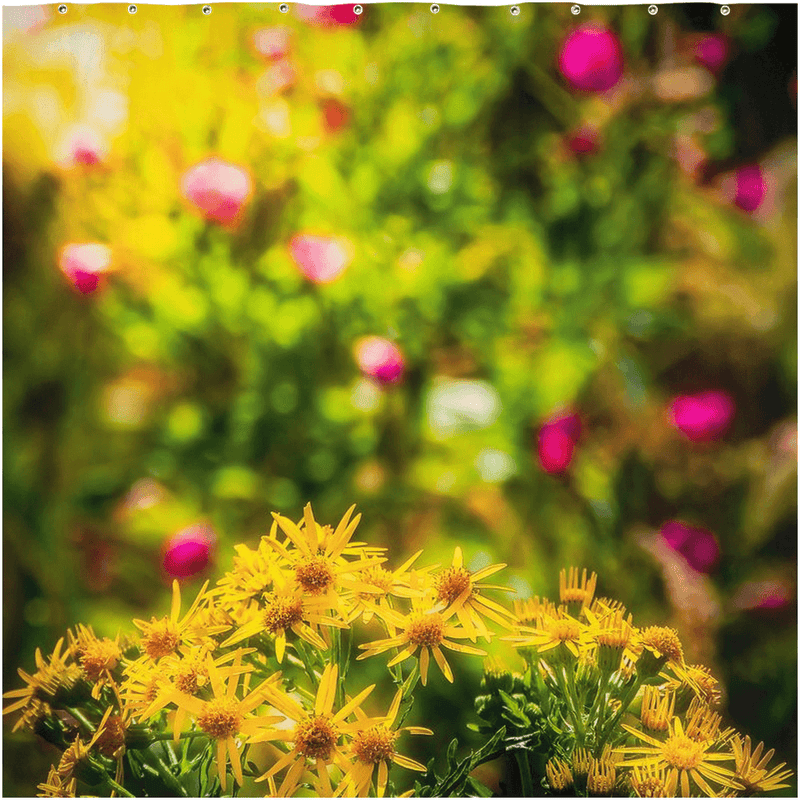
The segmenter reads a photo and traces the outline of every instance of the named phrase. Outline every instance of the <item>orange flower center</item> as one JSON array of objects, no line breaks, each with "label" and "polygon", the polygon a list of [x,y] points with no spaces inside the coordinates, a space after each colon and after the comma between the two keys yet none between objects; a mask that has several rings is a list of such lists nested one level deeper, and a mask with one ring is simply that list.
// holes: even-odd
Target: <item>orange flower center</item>
[{"label": "orange flower center", "polygon": [[331,724],[326,716],[314,716],[296,726],[294,741],[296,751],[304,756],[325,761],[330,760],[332,753],[335,748],[338,732]]},{"label": "orange flower center", "polygon": [[437,613],[427,614],[417,613],[412,616],[406,634],[409,642],[416,645],[426,647],[432,647],[441,644],[444,638],[444,622],[441,614]]},{"label": "orange flower center", "polygon": [[[392,574],[379,566],[366,569],[363,574],[363,582],[380,590],[384,595],[389,593],[392,587]],[[363,592],[358,595],[362,599],[376,598],[378,596],[373,593]]]},{"label": "orange flower center", "polygon": [[318,595],[326,591],[335,579],[329,560],[323,556],[317,555],[305,558],[295,566],[295,573],[297,581],[309,594]]},{"label": "orange flower center", "polygon": [[104,671],[114,669],[117,665],[122,652],[116,642],[108,639],[89,641],[81,650],[80,663],[89,679],[95,681],[99,679]]},{"label": "orange flower center", "polygon": [[125,744],[125,726],[120,716],[113,715],[108,718],[102,731],[99,736],[96,744],[98,749],[105,755],[112,756],[121,747]]},{"label": "orange flower center", "polygon": [[239,730],[242,720],[242,716],[238,710],[238,702],[232,698],[219,698],[208,702],[203,710],[198,716],[197,721],[201,729],[214,739],[223,739],[235,735]]},{"label": "orange flower center", "polygon": [[159,621],[153,619],[149,631],[142,639],[145,651],[151,658],[156,659],[169,655],[176,650],[180,642],[180,636],[174,623],[166,618]]},{"label": "orange flower center", "polygon": [[642,644],[651,649],[658,651],[662,656],[666,656],[672,661],[683,664],[683,653],[681,644],[676,631],[666,627],[652,626],[645,629],[642,635]]},{"label": "orange flower center", "polygon": [[374,764],[384,761],[389,760],[395,751],[394,745],[399,733],[389,730],[385,725],[379,725],[368,729],[360,731],[353,737],[352,749],[358,759],[362,762],[369,764]]},{"label": "orange flower center", "polygon": [[274,634],[292,627],[303,621],[302,600],[293,598],[284,598],[273,596],[264,612],[264,626],[269,632]]},{"label": "orange flower center", "polygon": [[567,618],[560,618],[552,621],[548,629],[553,639],[560,641],[578,641],[580,637],[580,627],[577,621]]},{"label": "orange flower center", "polygon": [[706,749],[702,744],[695,741],[685,735],[673,733],[662,745],[662,751],[663,757],[671,766],[686,770],[697,768],[703,761]]},{"label": "orange flower center", "polygon": [[437,600],[445,603],[449,605],[457,599],[460,595],[471,587],[471,574],[468,570],[458,567],[450,567],[443,570],[436,578]]}]

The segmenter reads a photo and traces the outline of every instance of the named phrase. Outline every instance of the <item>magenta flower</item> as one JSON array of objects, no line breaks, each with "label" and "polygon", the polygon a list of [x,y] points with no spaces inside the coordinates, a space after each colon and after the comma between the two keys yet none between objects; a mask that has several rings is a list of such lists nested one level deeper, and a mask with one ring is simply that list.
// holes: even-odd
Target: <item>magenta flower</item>
[{"label": "magenta flower", "polygon": [[353,5],[311,6],[299,4],[295,6],[295,12],[299,18],[314,25],[322,27],[332,27],[340,25],[351,25],[359,22],[360,16],[355,13]]},{"label": "magenta flower", "polygon": [[576,444],[581,432],[580,417],[576,414],[559,414],[543,424],[540,430],[538,438],[538,455],[541,466],[547,472],[551,474],[560,474],[566,471],[573,459]]},{"label": "magenta flower", "polygon": [[692,441],[708,441],[720,438],[727,430],[735,414],[735,405],[731,396],[724,391],[707,391],[692,395],[677,396],[671,403],[669,409],[670,423]]},{"label": "magenta flower", "polygon": [[766,195],[767,185],[762,171],[759,166],[754,164],[742,167],[736,172],[736,188],[734,202],[741,209],[751,213],[760,207]]},{"label": "magenta flower", "polygon": [[238,221],[244,205],[252,193],[253,185],[249,174],[246,170],[215,157],[211,157],[189,169],[184,175],[182,181],[182,192],[185,198],[203,212],[206,218],[230,226]]},{"label": "magenta flower", "polygon": [[713,534],[704,529],[691,527],[678,521],[670,521],[663,525],[660,532],[663,539],[670,547],[684,557],[690,566],[698,572],[707,573],[715,566],[719,558],[720,552],[719,544]]},{"label": "magenta flower", "polygon": [[712,34],[701,37],[698,41],[695,47],[695,59],[713,73],[717,75],[727,60],[729,52],[729,42],[726,36],[719,34]]},{"label": "magenta flower", "polygon": [[277,26],[260,29],[253,35],[253,43],[258,54],[267,59],[273,61],[279,61],[286,58],[289,54],[290,50],[291,36],[290,31],[286,28]]},{"label": "magenta flower", "polygon": [[372,336],[360,340],[356,346],[355,353],[357,362],[363,374],[381,384],[386,385],[394,384],[400,381],[404,372],[405,364],[402,352],[395,344],[388,340],[383,338]]},{"label": "magenta flower", "polygon": [[204,570],[211,560],[216,542],[216,537],[211,527],[203,524],[191,526],[180,531],[167,540],[164,547],[163,566],[166,573],[173,578],[188,578]]},{"label": "magenta flower", "polygon": [[97,290],[106,273],[110,270],[111,260],[111,250],[107,246],[97,243],[71,244],[62,248],[59,260],[59,268],[77,290],[83,294],[90,294]]},{"label": "magenta flower", "polygon": [[310,280],[316,283],[327,283],[332,281],[344,271],[350,262],[350,256],[343,242],[335,238],[315,235],[298,234],[292,238],[289,245],[290,255],[305,276]]},{"label": "magenta flower", "polygon": [[788,606],[794,598],[794,592],[792,586],[785,580],[777,578],[758,581],[749,581],[739,587],[732,599],[732,603],[735,608],[745,611],[773,611],[782,609]]},{"label": "magenta flower", "polygon": [[578,28],[569,35],[562,46],[558,61],[559,68],[564,78],[576,89],[588,92],[604,92],[616,85],[622,76],[624,64],[622,50],[618,39],[612,31],[598,24],[589,24]]}]

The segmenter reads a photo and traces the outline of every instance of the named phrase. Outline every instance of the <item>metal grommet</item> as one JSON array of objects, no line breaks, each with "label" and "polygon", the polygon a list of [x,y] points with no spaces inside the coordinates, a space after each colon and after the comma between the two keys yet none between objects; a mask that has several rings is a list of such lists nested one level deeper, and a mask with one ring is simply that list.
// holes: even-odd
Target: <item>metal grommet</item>
[{"label": "metal grommet", "polygon": [[363,7],[360,5],[355,5],[353,8],[353,12],[357,15],[361,15],[363,12]]},{"label": "metal grommet", "polygon": [[202,12],[205,16],[206,15],[210,14],[212,10],[210,5],[206,5],[202,7]]},{"label": "metal grommet", "polygon": [[279,7],[279,11],[282,13],[287,13],[289,9],[288,4],[284,3],[282,3]]},{"label": "metal grommet", "polygon": [[576,15],[580,14],[581,9],[579,5],[573,5],[571,8],[571,14]]},{"label": "metal grommet", "polygon": [[731,10],[729,6],[727,5],[723,5],[720,10],[721,14],[725,16],[729,15]]},{"label": "metal grommet", "polygon": [[648,11],[650,15],[656,15],[658,11],[658,10],[657,6],[653,5],[649,6]]},{"label": "metal grommet", "polygon": [[66,14],[67,12],[67,6],[63,4],[58,6],[58,12],[61,14]]},{"label": "metal grommet", "polygon": [[439,12],[440,8],[440,5],[433,3],[430,8],[431,13],[435,14]]},{"label": "metal grommet", "polygon": [[128,6],[128,12],[131,14],[135,14],[137,11],[137,6],[133,4],[132,4]]},{"label": "metal grommet", "polygon": [[520,10],[519,6],[512,6],[510,10],[510,13],[515,16],[520,14]]}]

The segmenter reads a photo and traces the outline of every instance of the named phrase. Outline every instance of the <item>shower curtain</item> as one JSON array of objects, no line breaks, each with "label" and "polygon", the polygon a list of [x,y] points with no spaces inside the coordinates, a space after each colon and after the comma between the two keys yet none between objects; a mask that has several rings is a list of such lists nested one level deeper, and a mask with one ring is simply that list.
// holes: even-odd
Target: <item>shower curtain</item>
[{"label": "shower curtain", "polygon": [[323,6],[218,2],[181,5],[70,3],[3,7],[4,501],[4,795],[156,795],[485,796],[797,793],[796,762],[797,7],[793,5],[519,3],[499,6],[404,3]]}]

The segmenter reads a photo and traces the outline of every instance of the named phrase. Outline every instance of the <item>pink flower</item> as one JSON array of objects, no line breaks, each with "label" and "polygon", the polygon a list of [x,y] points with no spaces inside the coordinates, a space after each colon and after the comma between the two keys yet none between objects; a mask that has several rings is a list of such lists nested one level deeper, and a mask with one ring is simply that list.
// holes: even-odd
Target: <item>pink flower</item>
[{"label": "pink flower", "polygon": [[110,270],[111,258],[111,250],[107,246],[97,243],[71,244],[62,248],[59,260],[59,268],[81,294],[90,294],[97,290],[106,273]]},{"label": "pink flower", "polygon": [[730,395],[722,391],[707,391],[692,395],[677,396],[671,403],[669,409],[670,423],[692,441],[708,441],[720,438],[727,430],[735,414],[735,404]]},{"label": "pink flower", "polygon": [[752,212],[759,208],[765,198],[767,186],[764,176],[759,166],[754,164],[742,167],[736,172],[736,185],[734,203],[740,208],[748,212]]},{"label": "pink flower", "polygon": [[227,225],[237,222],[241,214],[243,207],[253,190],[252,180],[246,170],[215,157],[211,157],[189,169],[184,175],[182,181],[182,192],[185,198],[202,211],[208,219]]},{"label": "pink flower", "polygon": [[172,578],[188,578],[204,570],[207,566],[212,557],[216,542],[216,537],[211,526],[199,524],[188,527],[175,534],[165,543],[163,557],[163,566],[166,573]]},{"label": "pink flower", "polygon": [[68,147],[71,163],[92,166],[104,160],[106,154],[104,145],[98,133],[93,128],[82,126],[75,128],[70,138]]},{"label": "pink flower", "polygon": [[268,27],[257,31],[253,37],[253,41],[256,51],[263,57],[269,60],[276,61],[284,59],[289,55],[290,49],[291,34],[287,28],[281,27]]},{"label": "pink flower", "polygon": [[405,364],[402,353],[398,347],[387,339],[371,336],[358,341],[355,352],[357,363],[365,376],[372,378],[382,384],[387,385],[399,382],[402,377],[405,368]]},{"label": "pink flower", "polygon": [[301,19],[314,25],[325,27],[333,27],[339,25],[351,25],[359,22],[360,16],[354,13],[354,5],[311,6],[299,4],[295,6],[296,15]]},{"label": "pink flower", "polygon": [[564,472],[569,466],[573,458],[576,444],[581,432],[580,417],[576,414],[559,414],[543,424],[540,430],[538,438],[538,455],[541,466],[547,472],[551,474],[559,474]]},{"label": "pink flower", "polygon": [[257,82],[256,89],[262,96],[269,97],[273,97],[284,93],[295,86],[297,79],[297,74],[291,63],[287,60],[281,60],[270,66]]},{"label": "pink flower", "polygon": [[597,153],[600,148],[600,136],[598,131],[594,128],[590,126],[584,126],[565,136],[565,142],[570,151],[579,156],[584,155],[591,155]]},{"label": "pink flower", "polygon": [[716,565],[720,554],[720,548],[713,534],[704,529],[691,527],[678,521],[670,521],[663,525],[660,532],[665,542],[674,550],[683,556],[691,567],[698,572],[707,573]]},{"label": "pink flower", "polygon": [[695,47],[695,59],[713,73],[717,74],[724,65],[728,57],[729,51],[729,42],[726,36],[719,34],[710,34],[699,39]]},{"label": "pink flower", "polygon": [[589,92],[604,92],[616,85],[622,76],[624,64],[622,50],[618,39],[612,31],[600,25],[590,23],[579,28],[571,33],[564,42],[558,60],[559,69],[566,80],[576,89]]},{"label": "pink flower", "polygon": [[310,280],[316,283],[327,283],[332,281],[342,273],[350,262],[350,256],[345,246],[340,240],[330,237],[300,234],[291,239],[289,247],[291,256],[305,276]]}]

